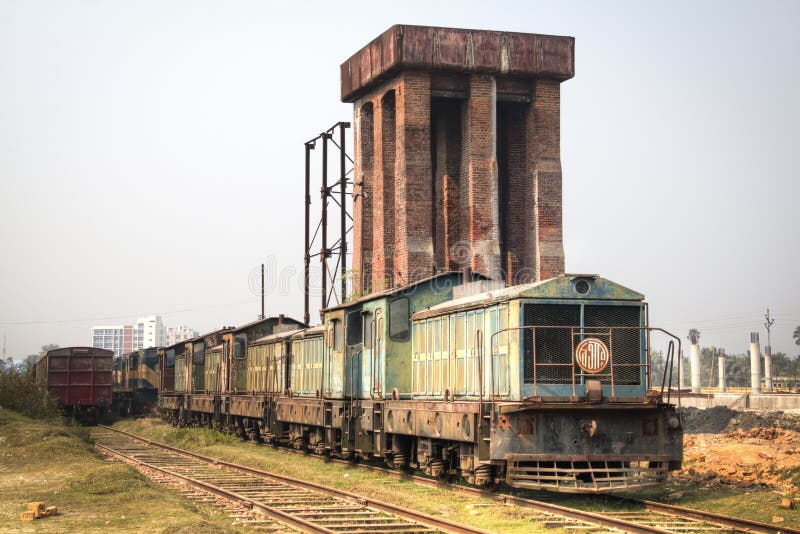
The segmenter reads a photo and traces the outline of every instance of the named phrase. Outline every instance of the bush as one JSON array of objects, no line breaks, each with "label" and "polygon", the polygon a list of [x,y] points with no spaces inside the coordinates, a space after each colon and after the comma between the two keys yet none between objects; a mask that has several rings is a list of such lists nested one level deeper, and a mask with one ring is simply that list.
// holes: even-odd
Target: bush
[{"label": "bush", "polygon": [[58,415],[58,401],[47,392],[46,388],[36,383],[34,379],[34,371],[32,367],[22,370],[11,367],[0,372],[0,405],[33,418],[49,418]]}]

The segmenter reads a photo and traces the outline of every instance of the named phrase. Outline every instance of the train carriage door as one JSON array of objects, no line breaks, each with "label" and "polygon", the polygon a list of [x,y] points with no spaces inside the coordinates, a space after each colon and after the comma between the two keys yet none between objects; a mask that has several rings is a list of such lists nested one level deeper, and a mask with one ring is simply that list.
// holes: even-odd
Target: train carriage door
[{"label": "train carriage door", "polygon": [[446,315],[442,317],[441,330],[441,344],[439,350],[439,356],[440,360],[439,364],[441,371],[440,394],[444,394],[444,390],[447,389],[450,382],[449,364],[450,336],[450,316]]},{"label": "train carriage door", "polygon": [[360,384],[359,395],[363,398],[370,398],[375,374],[373,354],[374,346],[374,334],[375,326],[374,313],[371,311],[362,311],[363,321],[363,330],[362,361],[364,362]]},{"label": "train carriage door", "polygon": [[350,311],[346,316],[346,348],[347,356],[345,360],[344,377],[344,395],[352,398],[358,395],[361,390],[362,361],[363,341],[363,319],[360,308]]},{"label": "train carriage door", "polygon": [[465,341],[466,313],[459,313],[454,316],[453,325],[453,356],[452,360],[453,370],[453,389],[455,395],[464,395],[466,392],[466,345]]},{"label": "train carriage door", "polygon": [[383,392],[382,388],[383,378],[384,335],[383,336],[384,325],[383,308],[377,308],[375,312],[374,327],[374,341],[372,355],[373,361],[372,396],[381,397]]},{"label": "train carriage door", "polygon": [[478,361],[481,355],[484,351],[481,345],[484,335],[484,310],[477,310],[466,313],[466,347],[467,351],[466,356],[467,361],[466,368],[466,393],[469,395],[478,395],[481,390],[481,386],[480,381],[484,372],[482,366]]},{"label": "train carriage door", "polygon": [[412,393],[416,395],[420,394],[423,390],[424,374],[424,367],[423,360],[425,349],[425,321],[418,321],[413,323],[412,364]]}]

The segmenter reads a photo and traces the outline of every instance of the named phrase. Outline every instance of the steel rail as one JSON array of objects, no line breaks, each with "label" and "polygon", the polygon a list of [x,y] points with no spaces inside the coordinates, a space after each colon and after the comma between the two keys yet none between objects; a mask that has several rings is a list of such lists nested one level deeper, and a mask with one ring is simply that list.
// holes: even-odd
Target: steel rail
[{"label": "steel rail", "polygon": [[137,459],[102,444],[96,443],[95,446],[136,465],[142,466],[184,481],[191,485],[232,501],[243,503],[249,508],[298,529],[302,532],[332,534],[336,532],[294,517],[289,514],[265,505],[257,501],[220,487]]},{"label": "steel rail", "polygon": [[290,477],[209,457],[198,453],[181,449],[124,431],[103,425],[96,426],[125,435],[149,445],[164,449],[182,455],[213,464],[223,466],[233,470],[264,478],[270,478],[284,483],[293,486],[330,495],[416,522],[429,527],[459,534],[488,534],[488,531],[457,523],[441,518],[415,511],[375,499],[305,481],[301,481]]},{"label": "steel rail", "polygon": [[[596,523],[630,532],[675,532],[655,527],[643,526],[630,521],[604,518],[600,513],[586,512],[541,501],[492,492],[483,489],[451,484],[444,481],[406,473],[373,465],[355,464],[351,461],[337,458],[328,458],[318,455],[310,454],[319,459],[382,474],[432,487],[444,487],[478,497],[492,497],[499,501],[529,508],[539,511],[585,522]],[[750,532],[800,534],[800,529],[786,527],[694,509],[661,503],[614,496],[609,494],[597,495],[597,497],[629,503],[641,505],[644,510],[675,517],[705,522],[719,526]],[[276,446],[276,450],[286,453],[304,456],[309,456],[309,454]],[[607,522],[612,520],[613,526]],[[591,494],[581,494],[586,497]]]},{"label": "steel rail", "polygon": [[651,501],[644,501],[632,500],[629,502],[641,503],[647,510],[660,513],[682,517],[687,519],[700,520],[705,522],[718,524],[722,526],[753,532],[774,533],[800,534],[800,529],[769,524],[751,520],[727,516],[720,514]]}]

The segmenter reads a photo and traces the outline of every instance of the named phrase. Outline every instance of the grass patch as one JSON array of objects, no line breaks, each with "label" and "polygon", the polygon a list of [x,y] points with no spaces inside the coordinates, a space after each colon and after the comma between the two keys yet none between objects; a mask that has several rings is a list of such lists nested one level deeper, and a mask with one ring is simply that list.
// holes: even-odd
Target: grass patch
[{"label": "grass patch", "polygon": [[[90,443],[87,428],[64,426],[60,418],[36,420],[0,407],[0,532],[160,532],[164,533],[193,532],[209,533],[238,531],[221,511],[210,507],[197,507],[175,492],[149,481],[136,470],[121,463],[109,463],[101,458]],[[60,515],[31,522],[20,522],[19,517],[27,502],[41,501],[58,507]]]}]

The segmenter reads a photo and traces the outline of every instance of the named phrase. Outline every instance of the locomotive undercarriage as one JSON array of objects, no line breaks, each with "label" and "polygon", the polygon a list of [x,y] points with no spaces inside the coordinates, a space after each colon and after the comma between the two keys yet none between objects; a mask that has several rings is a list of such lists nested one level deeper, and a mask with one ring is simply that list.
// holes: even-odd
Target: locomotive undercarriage
[{"label": "locomotive undercarriage", "polygon": [[161,402],[162,411],[173,424],[213,427],[253,442],[292,447],[296,450],[357,461],[381,460],[390,467],[403,470],[418,469],[433,478],[459,477],[469,484],[487,486],[503,482],[513,487],[579,492],[598,492],[640,487],[662,482],[669,471],[680,467],[682,435],[679,420],[672,405],[639,403],[590,405],[570,403],[507,403],[496,406],[495,429],[490,432],[491,405],[486,403],[397,400],[340,400],[258,395],[217,396],[213,402],[195,397],[187,406],[203,407],[203,411],[184,409],[174,410],[175,401]]}]

